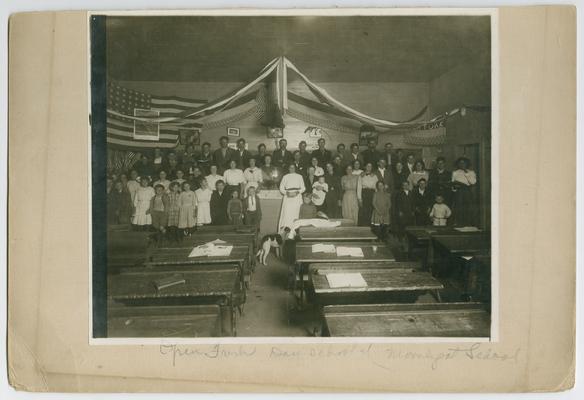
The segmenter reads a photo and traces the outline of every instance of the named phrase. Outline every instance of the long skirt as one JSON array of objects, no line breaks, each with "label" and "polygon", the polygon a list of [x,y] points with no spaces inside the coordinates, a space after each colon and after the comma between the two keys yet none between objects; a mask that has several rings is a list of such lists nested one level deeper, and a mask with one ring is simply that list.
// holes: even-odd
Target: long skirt
[{"label": "long skirt", "polygon": [[198,204],[197,215],[196,219],[197,225],[202,225],[209,224],[212,222],[211,218],[210,207],[210,203],[208,202],[199,202]]},{"label": "long skirt", "polygon": [[452,209],[454,220],[454,224],[457,226],[476,226],[476,220],[475,214],[476,202],[472,190],[468,187],[462,187],[453,193],[452,203]]},{"label": "long skirt", "polygon": [[282,231],[284,228],[288,227],[290,228],[295,220],[298,219],[302,202],[302,196],[303,195],[299,194],[293,197],[284,196],[282,201],[282,205],[278,225],[278,232]]},{"label": "long skirt", "polygon": [[325,201],[324,205],[325,207],[324,211],[329,218],[333,218],[335,219],[340,217],[339,208],[338,202],[339,202],[339,191],[330,190],[325,197]]},{"label": "long skirt", "polygon": [[180,206],[179,211],[179,217],[178,228],[182,229],[187,228],[191,228],[195,226],[195,216],[194,207],[190,206]]},{"label": "long skirt", "polygon": [[356,191],[351,190],[349,191],[345,191],[343,195],[342,202],[342,217],[345,219],[349,219],[353,221],[356,226],[358,219],[359,211],[359,207],[357,195]]},{"label": "long skirt", "polygon": [[358,226],[368,226],[371,224],[371,220],[373,208],[372,204],[373,200],[373,196],[375,192],[373,189],[362,189],[362,206],[359,211]]}]

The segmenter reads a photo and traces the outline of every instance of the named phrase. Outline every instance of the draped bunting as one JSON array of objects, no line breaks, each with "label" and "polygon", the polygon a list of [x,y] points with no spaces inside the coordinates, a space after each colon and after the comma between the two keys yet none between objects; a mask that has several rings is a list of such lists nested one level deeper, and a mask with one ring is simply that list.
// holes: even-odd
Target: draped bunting
[{"label": "draped bunting", "polygon": [[[185,121],[192,126],[199,126],[205,129],[227,126],[241,119],[252,117],[265,125],[274,126],[285,114],[309,124],[341,132],[358,134],[360,125],[367,123],[375,126],[379,132],[405,133],[405,142],[414,145],[437,145],[445,143],[446,133],[445,122],[449,118],[458,114],[464,115],[467,110],[479,112],[490,111],[489,107],[474,105],[462,106],[424,121],[419,121],[427,112],[427,106],[405,120],[397,121],[373,117],[356,110],[335,99],[322,88],[313,82],[285,57],[279,57],[272,60],[262,68],[256,78],[232,92],[213,101],[171,115],[162,113],[160,117],[149,117],[126,115],[131,113],[124,109],[108,107],[108,119],[117,118],[129,126],[122,134],[130,136],[134,121],[164,124],[160,129],[160,139],[165,139],[169,143],[155,142],[146,143],[135,141],[135,147],[174,147],[177,143],[176,129],[186,126]],[[313,101],[288,91],[288,68],[298,75],[318,101]],[[274,73],[276,78],[270,93],[266,87],[269,78],[273,81]],[[113,142],[115,138],[107,143],[127,146],[126,142],[122,143]],[[172,101],[184,107],[184,102]],[[130,137],[123,140],[131,141]],[[162,106],[169,107],[163,102]]]}]

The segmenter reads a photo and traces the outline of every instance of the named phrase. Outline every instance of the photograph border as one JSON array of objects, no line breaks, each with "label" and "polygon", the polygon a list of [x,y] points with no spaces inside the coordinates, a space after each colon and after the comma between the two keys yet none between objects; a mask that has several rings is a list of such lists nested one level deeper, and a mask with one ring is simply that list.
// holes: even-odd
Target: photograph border
[{"label": "photograph border", "polygon": [[[91,19],[95,16],[171,16],[175,15],[188,16],[345,16],[475,16],[479,15],[490,16],[491,26],[491,178],[497,178],[499,174],[499,82],[498,8],[492,8],[354,8],[332,9],[259,9],[191,10],[93,11],[87,11],[88,25],[87,33],[88,47],[88,76],[93,77],[92,72],[97,72],[105,77],[105,71],[96,71],[92,66],[99,58],[91,58],[94,43],[91,39]],[[89,345],[152,345],[185,344],[229,344],[266,343],[307,344],[360,343],[413,343],[426,344],[430,343],[499,342],[499,336],[499,219],[499,179],[491,179],[491,252],[492,256],[491,275],[491,316],[490,337],[480,338],[437,337],[250,337],[168,338],[117,338],[95,337],[94,314],[94,305],[104,302],[96,298],[94,278],[89,284]],[[96,257],[96,250],[93,243],[94,237],[100,237],[92,220],[98,218],[92,204],[94,198],[91,185],[88,189],[89,206],[92,211],[89,215],[89,275],[95,278],[96,274],[93,264]],[[94,133],[98,124],[89,124],[89,161],[94,189],[97,184],[106,185],[103,176],[99,182],[95,169],[101,165],[104,161],[94,160],[93,145],[98,139]],[[89,92],[88,97],[88,113],[92,116],[92,106],[98,99],[92,99],[92,79],[88,79]],[[97,259],[106,256],[97,254]],[[105,242],[97,247],[104,248]],[[105,104],[103,104],[103,113],[105,116]],[[102,145],[105,146],[105,136]]]}]

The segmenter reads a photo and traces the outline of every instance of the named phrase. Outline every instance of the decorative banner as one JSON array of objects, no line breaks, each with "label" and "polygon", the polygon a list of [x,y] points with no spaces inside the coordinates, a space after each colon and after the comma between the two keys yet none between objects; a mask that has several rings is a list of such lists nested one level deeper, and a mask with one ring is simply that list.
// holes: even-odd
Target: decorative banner
[{"label": "decorative banner", "polygon": [[411,145],[428,146],[444,145],[446,141],[446,132],[445,119],[441,120],[424,124],[418,129],[412,131],[404,135],[404,142]]}]

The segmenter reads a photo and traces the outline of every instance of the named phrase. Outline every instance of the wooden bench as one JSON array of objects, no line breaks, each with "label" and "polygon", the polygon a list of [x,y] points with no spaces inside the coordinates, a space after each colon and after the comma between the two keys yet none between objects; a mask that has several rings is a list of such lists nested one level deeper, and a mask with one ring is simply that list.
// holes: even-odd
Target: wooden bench
[{"label": "wooden bench", "polygon": [[323,336],[386,337],[490,337],[490,315],[483,304],[475,303],[418,303],[416,304],[390,304],[326,306],[323,309],[324,325]]},{"label": "wooden bench", "polygon": [[221,336],[221,313],[219,305],[190,305],[186,306],[114,306],[108,308],[108,337],[131,337],[135,338],[144,337],[180,337],[184,338],[201,337],[214,337]]},{"label": "wooden bench", "polygon": [[[135,268],[130,271],[108,277],[108,299],[116,303],[134,307],[157,306],[214,305],[219,305],[221,309],[223,332],[230,332],[232,336],[236,336],[236,309],[243,304],[244,300],[239,287],[239,270],[235,267],[229,267],[217,268],[212,266],[208,268],[199,268],[186,271],[181,269],[160,271],[147,268]],[[166,278],[178,273],[187,282],[160,290],[156,289],[154,282],[160,279]],[[229,321],[229,330],[227,326],[226,319]]]}]

